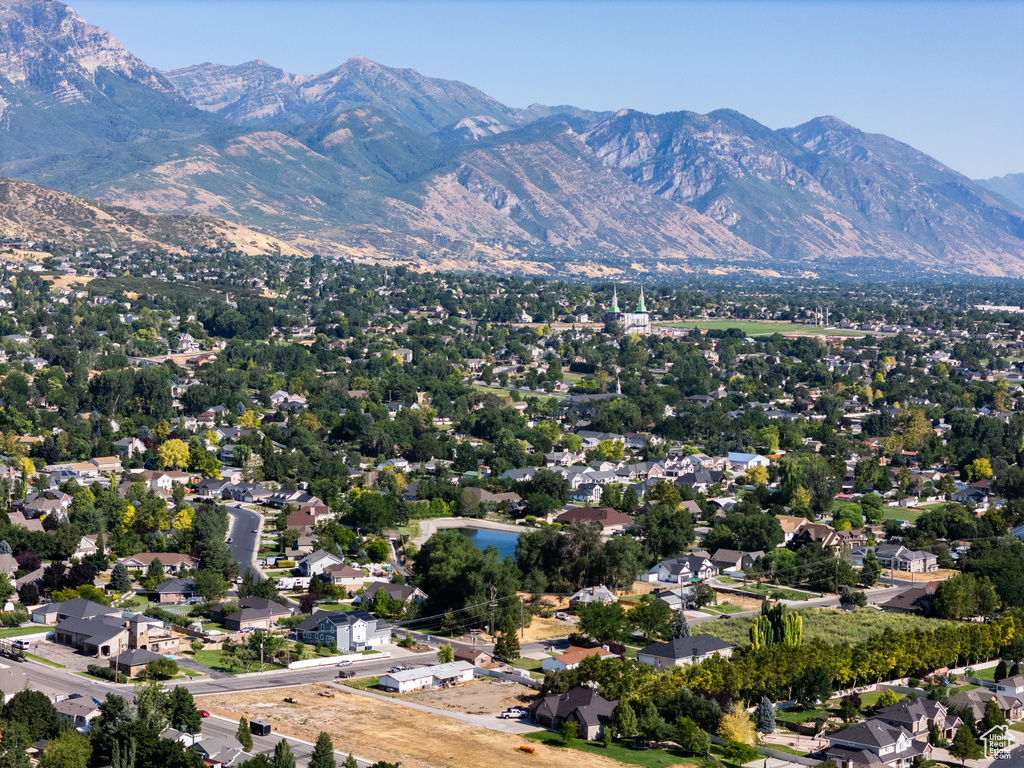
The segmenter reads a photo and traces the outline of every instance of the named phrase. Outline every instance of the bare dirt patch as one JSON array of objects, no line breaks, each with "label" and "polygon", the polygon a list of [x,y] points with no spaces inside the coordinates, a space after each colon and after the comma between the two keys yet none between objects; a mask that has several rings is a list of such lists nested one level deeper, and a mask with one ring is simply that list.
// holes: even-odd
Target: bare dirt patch
[{"label": "bare dirt patch", "polygon": [[752,610],[760,610],[763,601],[761,599],[748,597],[729,593],[716,592],[718,603],[722,603],[727,602],[745,611]]},{"label": "bare dirt patch", "polygon": [[[600,756],[553,749],[521,737],[490,730],[446,717],[401,706],[391,699],[384,700],[343,692],[319,685],[274,690],[223,694],[197,697],[199,705],[216,714],[236,720],[242,715],[271,722],[276,732],[314,742],[320,730],[329,733],[337,750],[371,760],[401,761],[406,768],[506,768],[519,765],[535,768],[571,768],[583,763],[598,768],[622,768],[620,763]],[[325,689],[336,691],[335,698],[322,698],[316,693]],[[524,744],[536,747],[535,754],[522,753],[517,747]],[[296,698],[296,704],[285,704],[284,697]]]},{"label": "bare dirt patch", "polygon": [[494,681],[476,680],[457,688],[415,692],[404,696],[407,701],[441,710],[477,715],[496,715],[503,710],[513,706],[526,707],[537,697],[533,690],[514,683],[504,684]]},{"label": "bare dirt patch", "polygon": [[52,279],[54,289],[67,289],[82,288],[84,287],[95,278],[91,276],[73,275],[63,274]]}]

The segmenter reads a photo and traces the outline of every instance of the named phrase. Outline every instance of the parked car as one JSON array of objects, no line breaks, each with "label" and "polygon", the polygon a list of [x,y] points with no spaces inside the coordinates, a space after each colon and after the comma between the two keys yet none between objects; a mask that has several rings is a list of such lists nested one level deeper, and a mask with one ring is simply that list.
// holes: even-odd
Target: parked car
[{"label": "parked car", "polygon": [[341,661],[335,666],[342,667],[344,667],[351,666],[353,662],[349,659],[345,659]]},{"label": "parked car", "polygon": [[560,611],[554,613],[554,618],[560,620],[568,620],[569,616],[567,613]]},{"label": "parked car", "polygon": [[517,707],[513,707],[503,711],[498,717],[502,719],[521,719],[527,716],[527,711]]}]

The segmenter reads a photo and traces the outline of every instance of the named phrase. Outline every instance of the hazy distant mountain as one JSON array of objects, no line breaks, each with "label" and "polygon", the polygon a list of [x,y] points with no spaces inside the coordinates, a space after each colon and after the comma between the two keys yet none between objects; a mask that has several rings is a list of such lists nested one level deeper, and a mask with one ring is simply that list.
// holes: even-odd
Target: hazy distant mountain
[{"label": "hazy distant mountain", "polygon": [[439,267],[592,275],[644,271],[740,271],[783,274],[1024,274],[1024,212],[1010,204],[1011,190],[973,182],[913,148],[883,136],[865,134],[835,118],[819,118],[792,129],[773,131],[734,111],[649,115],[635,112],[597,113],[569,106],[510,108],[471,86],[354,58],[322,76],[292,75],[258,60],[232,68],[208,63],[161,74],[131,54],[105,31],[88,24],[57,0],[0,0],[0,172],[73,193],[155,213],[209,214],[272,232],[292,244],[327,254],[411,259]]},{"label": "hazy distant mountain", "polygon": [[1000,195],[1014,203],[1024,210],[1024,173],[1017,173],[1003,176],[980,180],[977,183]]}]

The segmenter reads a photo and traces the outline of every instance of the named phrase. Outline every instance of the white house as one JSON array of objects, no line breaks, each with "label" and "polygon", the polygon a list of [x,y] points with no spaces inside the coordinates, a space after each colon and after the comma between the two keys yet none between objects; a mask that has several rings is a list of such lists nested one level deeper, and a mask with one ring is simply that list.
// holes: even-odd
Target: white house
[{"label": "white house", "polygon": [[642,575],[642,580],[650,582],[664,582],[676,584],[682,584],[694,580],[704,580],[719,575],[719,569],[708,558],[695,555],[677,555],[676,557],[666,558],[650,569],[649,573]]},{"label": "white house", "polygon": [[730,468],[735,471],[746,471],[753,467],[757,466],[768,467],[771,461],[766,457],[756,454],[739,453],[729,452],[728,457]]},{"label": "white house", "polygon": [[542,671],[558,671],[575,669],[583,659],[592,656],[597,656],[602,660],[609,658],[619,658],[619,655],[614,653],[603,647],[591,648],[570,647],[567,651],[557,656],[542,659]]},{"label": "white house", "polygon": [[379,686],[383,689],[403,693],[422,689],[435,688],[469,681],[474,677],[475,671],[474,665],[466,661],[456,661],[448,663],[389,673],[379,677]]},{"label": "white house", "polygon": [[1002,695],[1019,699],[1024,701],[1024,675],[1020,674],[1009,677],[995,683],[995,692]]}]

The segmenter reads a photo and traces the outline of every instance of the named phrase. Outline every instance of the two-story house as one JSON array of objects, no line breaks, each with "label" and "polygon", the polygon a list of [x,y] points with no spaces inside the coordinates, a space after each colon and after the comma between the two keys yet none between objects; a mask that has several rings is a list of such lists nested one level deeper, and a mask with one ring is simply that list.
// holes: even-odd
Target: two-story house
[{"label": "two-story house", "polygon": [[341,611],[329,613],[321,611],[316,612],[295,628],[295,639],[308,644],[320,643],[324,645],[335,644],[340,652],[358,652],[391,642],[392,626],[385,620],[376,618],[365,610],[356,610],[351,612]]}]

